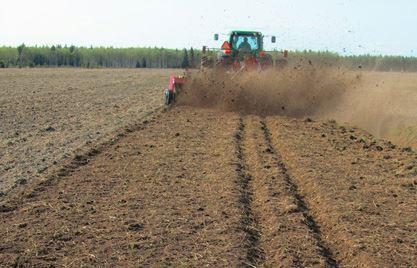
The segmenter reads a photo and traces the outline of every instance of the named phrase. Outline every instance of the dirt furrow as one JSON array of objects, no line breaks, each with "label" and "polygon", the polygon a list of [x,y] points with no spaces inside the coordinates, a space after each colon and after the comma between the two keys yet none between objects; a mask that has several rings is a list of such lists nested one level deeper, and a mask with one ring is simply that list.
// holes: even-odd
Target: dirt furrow
[{"label": "dirt furrow", "polygon": [[161,267],[172,266],[215,267],[415,267],[417,253],[417,204],[415,168],[417,164],[417,157],[411,150],[398,148],[388,142],[378,141],[356,129],[337,126],[334,122],[319,122],[274,116],[264,118],[212,110],[176,106],[133,128],[127,129],[116,138],[103,146],[79,155],[53,177],[22,192],[12,192],[0,203],[0,266],[31,266],[42,267],[55,266],[78,267],[84,266]]},{"label": "dirt furrow", "polygon": [[28,266],[67,266],[71,267],[90,266],[235,266],[245,262],[246,256],[241,245],[247,240],[241,229],[241,208],[239,200],[242,194],[236,189],[235,152],[234,136],[237,117],[232,114],[221,114],[204,110],[197,111],[186,108],[171,109],[161,118],[149,123],[144,131],[136,131],[54,183],[49,185],[30,198],[24,196],[22,203],[13,211],[1,211],[0,216],[0,263],[5,265]]},{"label": "dirt furrow", "polygon": [[97,69],[50,68],[15,69],[1,69],[0,79],[0,196],[7,194],[10,190],[14,191],[27,187],[30,183],[46,178],[58,166],[77,155],[84,154],[86,149],[110,140],[124,128],[135,122],[139,121],[148,112],[162,107],[160,89],[166,85],[169,74],[178,72],[171,70]]},{"label": "dirt furrow", "polygon": [[264,265],[268,267],[312,267],[335,266],[335,262],[323,253],[323,242],[316,236],[317,231],[310,228],[311,219],[307,218],[306,207],[299,204],[299,196],[295,195],[293,187],[289,183],[286,171],[282,168],[279,156],[272,147],[265,126],[259,117],[253,116],[247,116],[244,121],[246,132],[242,141],[242,150],[247,167],[247,172],[251,174],[250,184],[252,191],[252,208],[253,214],[256,219],[260,235],[259,247],[264,250]]},{"label": "dirt furrow", "polygon": [[[295,194],[304,197],[300,200],[300,206],[308,206],[307,223],[313,231],[319,226],[321,237],[332,250],[333,256],[341,267],[412,267],[416,264],[417,242],[415,234],[417,230],[415,177],[407,177],[402,166],[413,167],[414,154],[396,148],[392,144],[382,141],[372,141],[372,136],[353,128],[339,127],[333,122],[326,123],[277,117],[269,117],[265,120],[269,130],[271,144],[281,154],[282,168],[290,173],[290,184],[296,185]],[[313,223],[309,217],[314,217]]]},{"label": "dirt furrow", "polygon": [[[32,198],[41,192],[45,190],[45,188],[57,183],[58,180],[69,176],[83,166],[86,165],[100,154],[112,148],[116,144],[121,142],[125,138],[137,131],[144,130],[149,123],[155,121],[164,111],[163,107],[146,112],[137,122],[128,125],[118,131],[109,139],[95,145],[87,147],[75,154],[74,158],[64,161],[59,165],[50,167],[45,177],[35,179],[28,184],[25,188],[21,189],[14,187],[7,193],[12,196],[8,201],[9,207],[12,209],[16,209],[25,199],[23,198]],[[7,194],[0,198],[0,201],[6,199]]]},{"label": "dirt furrow", "polygon": [[248,170],[246,159],[246,155],[244,152],[243,143],[247,135],[244,122],[242,118],[240,118],[237,130],[235,135],[236,145],[236,156],[238,161],[236,169],[237,173],[237,183],[240,194],[240,201],[242,208],[242,212],[241,225],[246,237],[245,245],[246,255],[246,259],[243,264],[244,266],[253,267],[261,266],[264,261],[264,254],[263,250],[260,246],[260,240],[261,234],[259,228],[258,220],[254,215],[252,207],[253,207],[253,194],[252,177]]},{"label": "dirt furrow", "polygon": [[[283,181],[285,190],[290,197],[292,205],[295,206],[288,212],[299,213],[300,221],[308,231],[308,236],[303,239],[308,240],[313,244],[312,247],[304,248],[304,252],[301,252],[300,256],[296,256],[300,259],[304,258],[310,261],[309,258],[316,258],[322,262],[304,263],[306,262],[298,263],[304,266],[310,266],[311,264],[324,265],[327,267],[338,267],[337,261],[335,259],[332,252],[323,240],[320,229],[311,213],[309,208],[303,197],[299,192],[297,185],[291,176],[285,163],[279,151],[272,145],[270,132],[265,122],[266,121],[260,121],[260,126],[263,133],[263,137],[267,148],[266,151],[273,155],[273,159],[280,175],[280,177]],[[300,237],[293,237],[292,242],[292,246],[297,247],[304,244],[296,239]],[[316,253],[320,256],[315,256]]]}]

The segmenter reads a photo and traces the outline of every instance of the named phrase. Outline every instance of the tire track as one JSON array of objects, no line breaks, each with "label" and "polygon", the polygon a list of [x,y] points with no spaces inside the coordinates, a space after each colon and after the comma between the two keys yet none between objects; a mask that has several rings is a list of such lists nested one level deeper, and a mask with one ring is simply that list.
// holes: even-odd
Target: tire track
[{"label": "tire track", "polygon": [[245,125],[243,119],[240,117],[237,130],[235,134],[236,148],[236,157],[238,161],[236,169],[237,175],[237,184],[240,196],[239,197],[239,201],[242,206],[242,210],[241,227],[245,234],[245,242],[246,258],[241,266],[252,267],[262,266],[265,257],[263,249],[260,246],[260,242],[261,234],[259,230],[258,220],[253,213],[253,199],[252,178],[247,169],[247,165],[245,156],[243,152],[243,144],[242,144],[245,134]]},{"label": "tire track", "polygon": [[303,217],[302,223],[308,228],[310,235],[315,239],[315,243],[319,250],[319,254],[324,258],[326,267],[339,267],[338,263],[333,256],[333,254],[330,248],[328,248],[322,238],[320,229],[311,213],[307,204],[303,197],[299,193],[297,184],[293,180],[290,175],[288,169],[281,156],[279,152],[273,147],[271,139],[271,135],[266,123],[263,119],[260,123],[264,138],[267,149],[274,157],[276,160],[277,167],[282,176],[285,183],[287,189],[291,195],[296,206],[296,211],[301,212]]},{"label": "tire track", "polygon": [[258,227],[262,235],[260,241],[260,247],[264,252],[264,260],[263,265],[266,267],[322,267],[326,266],[326,260],[321,254],[315,238],[305,223],[305,218],[287,184],[280,168],[278,168],[278,158],[270,148],[265,139],[264,133],[261,123],[261,118],[256,116],[245,117],[246,135],[242,142],[243,152],[248,171],[252,177],[251,183],[253,196],[252,205],[253,213],[258,221]]}]

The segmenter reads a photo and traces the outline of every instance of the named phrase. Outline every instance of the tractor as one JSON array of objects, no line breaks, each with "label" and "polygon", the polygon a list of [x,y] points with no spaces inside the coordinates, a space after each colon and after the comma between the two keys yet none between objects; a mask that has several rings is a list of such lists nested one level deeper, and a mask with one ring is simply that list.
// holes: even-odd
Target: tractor
[{"label": "tractor", "polygon": [[[220,50],[213,54],[212,51],[206,47],[203,47],[203,54],[201,62],[202,68],[225,68],[225,69],[239,72],[245,70],[263,70],[272,67],[274,63],[272,56],[264,51],[264,40],[265,36],[261,33],[256,31],[233,31],[227,35],[227,40],[222,45]],[[286,60],[281,58],[276,62],[278,66],[285,65]],[[276,43],[276,37],[271,35],[271,43]],[[214,40],[219,41],[219,34],[214,34]],[[288,52],[284,51],[284,58],[287,58]]]},{"label": "tractor", "polygon": [[[201,69],[212,68],[219,69],[231,74],[231,80],[240,73],[244,71],[261,71],[274,66],[279,67],[284,67],[287,63],[286,59],[289,53],[285,50],[282,57],[274,61],[271,55],[265,52],[264,47],[264,40],[265,36],[261,33],[256,31],[233,31],[227,35],[227,41],[224,41],[220,49],[210,49],[205,46],[203,47],[201,61]],[[175,101],[176,96],[184,85],[186,83],[187,77],[183,76],[170,76],[168,89],[165,89],[165,104],[168,105]],[[219,34],[214,34],[214,40],[219,42]],[[271,43],[276,43],[276,37],[271,35]]]}]

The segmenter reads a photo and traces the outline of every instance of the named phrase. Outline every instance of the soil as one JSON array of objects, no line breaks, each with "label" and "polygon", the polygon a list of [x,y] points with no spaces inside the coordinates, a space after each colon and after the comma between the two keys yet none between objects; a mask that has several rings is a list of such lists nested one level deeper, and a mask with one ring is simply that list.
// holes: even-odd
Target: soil
[{"label": "soil", "polygon": [[0,192],[4,194],[14,188],[30,183],[35,179],[47,176],[50,170],[78,154],[82,153],[100,143],[109,140],[122,129],[138,122],[147,114],[161,107],[161,90],[167,83],[167,77],[173,70],[101,69],[3,69],[0,73]]},{"label": "soil", "polygon": [[397,173],[405,165],[415,165],[416,155],[383,141],[366,142],[368,134],[359,130],[338,126],[334,123],[274,116],[264,117],[179,106],[156,114],[136,130],[128,133],[96,154],[75,159],[72,166],[33,187],[28,187],[16,194],[7,196],[1,205],[0,236],[2,240],[0,251],[0,262],[5,265],[36,266],[198,266],[349,267],[414,266],[417,260],[417,213],[416,178],[404,173]]},{"label": "soil", "polygon": [[[149,85],[136,89],[135,70],[126,70],[116,74],[132,76],[116,86],[108,86],[107,91],[131,83],[131,92],[120,98],[127,102],[123,108],[123,122],[118,122],[119,110],[104,122],[116,122],[113,128],[103,129],[107,136],[77,150],[77,146],[69,144],[72,154],[38,177],[31,177],[26,185],[16,187],[0,199],[0,266],[13,267],[89,266],[156,267],[164,266],[257,267],[414,267],[417,262],[417,155],[413,150],[396,146],[390,142],[377,139],[367,132],[356,128],[338,124],[333,120],[314,119],[298,113],[304,109],[297,109],[297,114],[268,114],[255,112],[179,105],[163,109],[156,103],[156,85],[166,79],[166,71],[147,72]],[[146,95],[152,96],[147,107],[134,107],[132,103]],[[114,79],[114,71],[95,70],[88,74]],[[87,109],[82,112],[93,118],[90,127],[102,127],[93,111]],[[8,151],[8,155],[32,165],[38,162]],[[50,125],[56,131],[65,119],[58,119],[57,125]],[[30,146],[40,147],[32,139]],[[103,100],[104,105],[116,101]],[[26,170],[21,165],[14,170]],[[162,80],[152,85],[156,78]]]}]

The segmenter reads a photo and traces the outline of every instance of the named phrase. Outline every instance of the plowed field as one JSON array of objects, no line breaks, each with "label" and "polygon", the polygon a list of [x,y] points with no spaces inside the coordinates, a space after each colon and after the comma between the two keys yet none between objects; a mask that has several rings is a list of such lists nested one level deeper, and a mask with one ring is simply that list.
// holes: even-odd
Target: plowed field
[{"label": "plowed field", "polygon": [[398,147],[389,142],[375,139],[360,129],[338,125],[333,121],[277,116],[260,116],[185,106],[176,106],[168,109],[156,109],[153,113],[139,116],[116,133],[114,138],[77,154],[54,170],[49,170],[46,177],[36,179],[25,187],[19,187],[2,198],[0,205],[0,266],[139,267],[154,266],[265,267],[415,267],[417,262],[417,179],[412,172],[417,162],[417,155],[411,150]]},{"label": "plowed field", "polygon": [[161,106],[162,95],[161,91],[166,82],[170,70],[144,70],[126,69],[98,70],[68,69],[1,69],[0,75],[0,196],[11,189],[31,183],[35,179],[41,179],[63,162],[71,158],[76,154],[83,154],[89,148],[111,139],[127,126],[133,125],[139,121],[145,116]]}]

